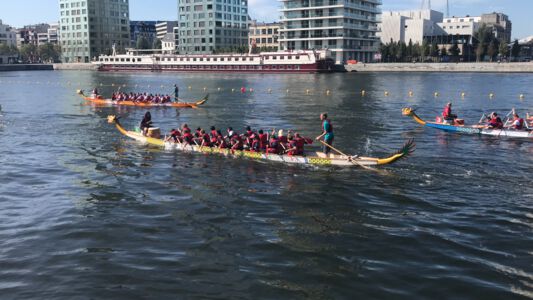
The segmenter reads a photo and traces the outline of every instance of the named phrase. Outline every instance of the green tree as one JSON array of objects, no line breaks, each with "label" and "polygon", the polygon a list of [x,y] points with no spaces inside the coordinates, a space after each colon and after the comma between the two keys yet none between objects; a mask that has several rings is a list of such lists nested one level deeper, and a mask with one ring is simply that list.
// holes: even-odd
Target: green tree
[{"label": "green tree", "polygon": [[20,55],[22,58],[24,62],[28,62],[32,63],[38,61],[38,51],[37,46],[36,46],[32,44],[26,44],[21,46],[20,51]]},{"label": "green tree", "polygon": [[413,39],[410,39],[407,46],[406,51],[406,57],[410,60],[412,61],[413,59],[414,46],[412,40]]},{"label": "green tree", "polygon": [[457,43],[456,41],[452,46],[449,51],[451,56],[455,57],[459,56],[460,52],[461,52]]},{"label": "green tree", "polygon": [[513,60],[517,60],[518,56],[520,55],[521,47],[518,41],[519,40],[515,40],[511,48],[511,52],[512,58]]},{"label": "green tree", "polygon": [[19,49],[15,46],[17,45],[12,45],[10,46],[10,50],[9,54],[18,56],[19,54],[20,56],[20,52]]},{"label": "green tree", "polygon": [[[497,51],[499,44],[492,31],[490,27],[484,24],[474,33],[474,37],[478,43],[476,47],[476,57],[477,61],[481,61],[484,55],[489,55],[492,62],[492,60]],[[489,52],[490,44],[492,43],[494,48],[490,50],[494,52],[492,56]]]},{"label": "green tree", "polygon": [[150,43],[146,37],[141,35],[142,36],[138,36],[136,43],[136,48],[141,50],[146,49],[150,49],[151,46]]},{"label": "green tree", "polygon": [[485,54],[485,48],[484,44],[480,42],[477,46],[476,49],[476,61],[479,62],[483,59],[483,57]]},{"label": "green tree", "polygon": [[38,48],[38,55],[43,62],[55,62],[59,61],[60,55],[61,54],[59,50],[53,44],[49,43],[41,44]]},{"label": "green tree", "polygon": [[1,43],[0,44],[0,55],[10,55],[10,48],[7,44]]},{"label": "green tree", "polygon": [[430,52],[430,56],[434,58],[438,57],[440,52],[438,46],[436,42],[432,42]]},{"label": "green tree", "polygon": [[159,39],[155,39],[152,46],[153,49],[162,49],[162,41]]},{"label": "green tree", "polygon": [[422,61],[426,61],[424,60],[429,56],[431,51],[430,46],[427,40],[424,40],[421,46],[420,52],[421,52],[422,57]]},{"label": "green tree", "polygon": [[421,50],[421,45],[420,47],[419,43],[417,43],[413,45],[412,53],[413,61],[418,59],[421,55],[420,48]]},{"label": "green tree", "polygon": [[496,44],[495,40],[491,40],[487,49],[487,55],[489,56],[490,62],[493,62],[493,60],[495,56],[496,55],[498,50],[498,46]]},{"label": "green tree", "polygon": [[381,43],[380,46],[380,51],[382,62],[388,61],[387,60],[387,59],[390,55],[390,48],[388,44],[385,44]]},{"label": "green tree", "polygon": [[500,57],[504,58],[508,58],[507,57],[509,53],[509,49],[508,45],[504,42],[501,42],[499,48],[499,53]]},{"label": "green tree", "polygon": [[399,42],[397,48],[398,46],[398,50],[396,54],[396,57],[398,61],[403,62],[405,59],[407,50],[407,46],[406,46],[405,42],[401,41],[403,42]]}]

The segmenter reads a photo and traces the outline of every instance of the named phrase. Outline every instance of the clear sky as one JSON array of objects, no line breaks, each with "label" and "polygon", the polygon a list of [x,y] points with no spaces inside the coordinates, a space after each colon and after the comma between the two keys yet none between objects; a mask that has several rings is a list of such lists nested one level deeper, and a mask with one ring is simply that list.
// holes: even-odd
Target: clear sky
[{"label": "clear sky", "polygon": [[[533,27],[529,23],[533,9],[533,0],[450,0],[450,14],[455,16],[474,15],[495,11],[506,13],[513,23],[513,38],[521,38],[533,35]],[[0,18],[4,23],[17,27],[28,24],[55,22],[59,19],[58,6],[59,0],[1,0],[0,11]],[[130,14],[132,20],[177,20],[177,0],[130,0]],[[278,11],[280,4],[277,0],[249,0],[250,12],[252,18],[262,21],[276,21],[280,15]],[[417,9],[421,7],[422,0],[383,0],[383,10]],[[432,0],[432,8],[445,12],[446,0]]]}]

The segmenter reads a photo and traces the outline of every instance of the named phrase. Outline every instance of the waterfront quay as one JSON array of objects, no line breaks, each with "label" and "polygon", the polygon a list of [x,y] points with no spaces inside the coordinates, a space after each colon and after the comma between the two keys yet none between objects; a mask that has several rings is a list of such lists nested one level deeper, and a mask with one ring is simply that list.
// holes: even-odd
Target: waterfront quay
[{"label": "waterfront quay", "polygon": [[367,63],[369,64],[361,63],[345,65],[346,70],[349,72],[459,72],[482,73],[533,73],[533,63],[528,62],[520,63],[504,63],[475,62],[471,63]]}]

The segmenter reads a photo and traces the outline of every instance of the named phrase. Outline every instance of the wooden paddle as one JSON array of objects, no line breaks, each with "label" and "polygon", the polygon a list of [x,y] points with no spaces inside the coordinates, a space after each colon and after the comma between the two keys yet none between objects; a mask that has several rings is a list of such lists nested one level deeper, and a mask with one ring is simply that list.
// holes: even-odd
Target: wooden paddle
[{"label": "wooden paddle", "polygon": [[348,161],[352,162],[352,163],[361,167],[368,170],[377,171],[377,170],[361,164],[351,158],[351,156],[347,155],[339,150],[321,140],[320,141],[321,143],[329,148],[333,150],[341,155],[348,157]]}]

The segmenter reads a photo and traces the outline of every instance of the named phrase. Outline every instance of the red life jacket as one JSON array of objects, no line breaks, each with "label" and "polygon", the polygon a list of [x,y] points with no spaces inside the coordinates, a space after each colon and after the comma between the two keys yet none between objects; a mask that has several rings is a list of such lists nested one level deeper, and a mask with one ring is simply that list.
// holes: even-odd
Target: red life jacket
[{"label": "red life jacket", "polygon": [[261,144],[259,140],[256,139],[252,141],[251,148],[250,150],[253,152],[259,152],[261,151],[260,144]]},{"label": "red life jacket", "polygon": [[289,142],[289,147],[292,149],[292,148],[296,148],[296,150],[291,150],[287,153],[287,154],[291,156],[295,155],[299,155],[298,144],[296,140],[293,140]]},{"label": "red life jacket", "polygon": [[524,119],[522,118],[520,118],[516,121],[518,121],[518,124],[515,124],[513,127],[518,130],[522,130],[524,127]]},{"label": "red life jacket", "polygon": [[206,133],[202,135],[203,145],[209,147],[211,147],[211,143],[209,135]]},{"label": "red life jacket", "polygon": [[298,149],[298,155],[303,155],[304,151],[304,146],[306,142],[305,139],[301,138],[295,138],[296,146]]},{"label": "red life jacket", "polygon": [[503,127],[503,123],[499,117],[495,117],[497,118],[492,118],[489,123],[489,126],[493,127],[495,129],[502,129]]},{"label": "red life jacket", "polygon": [[270,139],[269,146],[268,144],[266,152],[272,154],[279,154],[280,150],[279,151],[280,146],[278,140],[274,139]]},{"label": "red life jacket", "polygon": [[189,144],[193,144],[193,135],[190,133],[188,132],[184,134],[183,137],[184,142],[185,142]]},{"label": "red life jacket", "polygon": [[447,106],[444,109],[442,114],[444,118],[448,118],[451,114],[451,108]]},{"label": "red life jacket", "polygon": [[268,142],[268,135],[263,133],[264,134],[259,134],[260,146],[260,148],[264,150],[265,149],[267,148]]},{"label": "red life jacket", "polygon": [[227,143],[226,143],[225,139],[222,138],[218,140],[218,142],[219,148],[223,149],[227,149],[228,147]]}]

